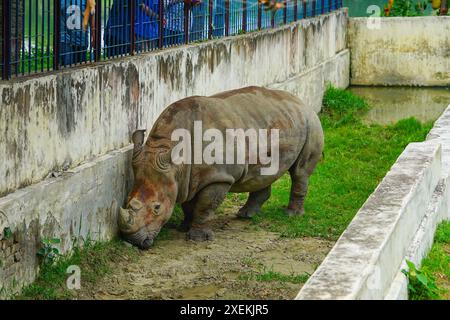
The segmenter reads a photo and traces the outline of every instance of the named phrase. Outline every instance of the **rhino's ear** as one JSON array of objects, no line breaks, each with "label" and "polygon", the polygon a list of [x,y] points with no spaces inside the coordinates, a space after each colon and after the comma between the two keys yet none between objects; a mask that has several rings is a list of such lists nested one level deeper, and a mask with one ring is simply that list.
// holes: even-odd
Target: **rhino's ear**
[{"label": "rhino's ear", "polygon": [[132,135],[132,141],[134,145],[133,154],[133,159],[135,159],[141,152],[143,147],[146,129],[142,129],[140,130],[136,130]]}]

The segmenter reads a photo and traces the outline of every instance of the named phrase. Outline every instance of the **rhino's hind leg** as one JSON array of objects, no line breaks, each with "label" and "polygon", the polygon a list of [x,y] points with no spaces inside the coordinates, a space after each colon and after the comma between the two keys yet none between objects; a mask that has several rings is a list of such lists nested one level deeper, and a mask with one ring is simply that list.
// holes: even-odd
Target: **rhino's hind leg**
[{"label": "rhino's hind leg", "polygon": [[250,193],[247,201],[243,207],[239,211],[237,214],[237,217],[244,218],[250,218],[254,215],[259,212],[263,204],[270,198],[271,192],[271,186],[270,186],[258,191]]},{"label": "rhino's hind leg", "polygon": [[321,152],[321,148],[317,148],[320,152],[312,152],[306,154],[306,162],[304,159],[305,156],[300,156],[298,160],[289,170],[292,182],[289,203],[286,211],[289,216],[298,215],[304,215],[304,202],[308,189],[308,184],[309,178],[314,170],[321,157]]},{"label": "rhino's hind leg", "polygon": [[216,209],[223,201],[230,188],[230,185],[225,183],[216,183],[208,186],[203,189],[197,194],[193,200],[193,211],[191,227],[187,233],[187,239],[197,241],[213,240],[214,236],[213,232],[211,229],[210,222]]}]

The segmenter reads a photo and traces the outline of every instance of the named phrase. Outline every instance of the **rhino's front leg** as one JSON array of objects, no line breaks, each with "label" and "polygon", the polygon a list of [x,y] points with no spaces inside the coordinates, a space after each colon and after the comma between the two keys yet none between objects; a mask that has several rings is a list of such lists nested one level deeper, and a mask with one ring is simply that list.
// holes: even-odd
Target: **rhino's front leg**
[{"label": "rhino's front leg", "polygon": [[211,229],[210,222],[214,215],[214,213],[217,208],[223,201],[230,188],[230,184],[220,183],[216,183],[208,186],[199,192],[194,199],[192,221],[191,227],[187,234],[187,239],[199,241],[213,240],[214,236],[213,232]]},{"label": "rhino's front leg", "polygon": [[193,213],[195,201],[195,199],[192,200],[187,202],[186,202],[181,205],[184,215],[184,219],[178,229],[179,231],[186,232],[190,230],[192,224],[193,218]]}]

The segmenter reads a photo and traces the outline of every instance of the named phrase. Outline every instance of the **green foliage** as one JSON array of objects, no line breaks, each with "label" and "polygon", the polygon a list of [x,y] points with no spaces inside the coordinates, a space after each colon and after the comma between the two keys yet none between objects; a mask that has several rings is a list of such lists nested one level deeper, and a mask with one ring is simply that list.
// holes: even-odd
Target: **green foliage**
[{"label": "green foliage", "polygon": [[51,49],[33,47],[30,52],[25,51],[19,53],[19,57],[12,56],[11,59],[13,63],[11,67],[11,72],[15,73],[15,72],[28,74],[27,73],[39,72],[53,69],[53,53]]},{"label": "green foliage", "polygon": [[75,247],[71,255],[60,256],[55,263],[42,265],[38,278],[34,283],[24,288],[21,295],[14,298],[19,299],[43,299],[47,300],[62,299],[69,299],[74,297],[74,291],[68,290],[66,286],[66,280],[69,275],[67,272],[68,267],[74,265],[79,266],[81,271],[81,286],[94,286],[98,280],[114,271],[115,267],[122,261],[134,261],[139,255],[138,249],[125,245],[120,239],[107,242],[99,243],[86,242],[83,247]]},{"label": "green foliage", "polygon": [[436,289],[432,286],[431,291],[427,284],[425,288],[422,282],[413,281],[409,283],[409,297],[414,300],[437,299],[450,300],[450,221],[445,221],[440,224],[437,229],[435,234],[434,243],[426,258],[423,259],[420,271],[427,279],[432,281],[436,287]]},{"label": "green foliage", "polygon": [[43,260],[41,260],[43,264],[53,264],[57,259],[60,255],[59,249],[54,246],[60,244],[60,239],[54,238],[51,239],[43,239],[41,244],[41,248],[38,250],[37,255]]},{"label": "green foliage", "polygon": [[395,0],[390,11],[389,17],[402,17],[419,16],[423,16],[427,14],[425,12],[428,6],[428,1],[401,0]]},{"label": "green foliage", "polygon": [[10,228],[9,227],[5,227],[3,231],[3,235],[4,239],[8,239],[7,240],[12,238],[12,232]]},{"label": "green foliage", "polygon": [[435,243],[448,244],[450,243],[450,221],[445,221],[441,223],[437,228],[434,239]]},{"label": "green foliage", "polygon": [[335,127],[358,121],[357,120],[357,116],[368,109],[369,107],[368,103],[362,98],[348,91],[328,86],[323,98],[323,104],[324,108],[322,114],[326,116],[322,119],[327,124]]},{"label": "green foliage", "polygon": [[438,296],[438,292],[437,287],[435,283],[435,279],[429,274],[417,269],[414,263],[408,260],[407,259],[408,270],[403,269],[401,273],[405,274],[408,279],[408,289],[411,300],[419,300],[436,299]]}]

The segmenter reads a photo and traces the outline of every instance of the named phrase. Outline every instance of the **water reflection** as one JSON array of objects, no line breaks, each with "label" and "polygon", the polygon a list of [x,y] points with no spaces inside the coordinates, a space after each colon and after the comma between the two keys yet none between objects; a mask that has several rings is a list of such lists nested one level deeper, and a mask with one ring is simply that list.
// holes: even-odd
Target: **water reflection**
[{"label": "water reflection", "polygon": [[416,88],[394,87],[350,87],[349,90],[356,94],[365,98],[371,104],[371,109],[363,116],[363,120],[369,123],[390,124],[409,117],[414,117],[423,122],[434,121],[438,118],[450,103],[450,88]]}]

